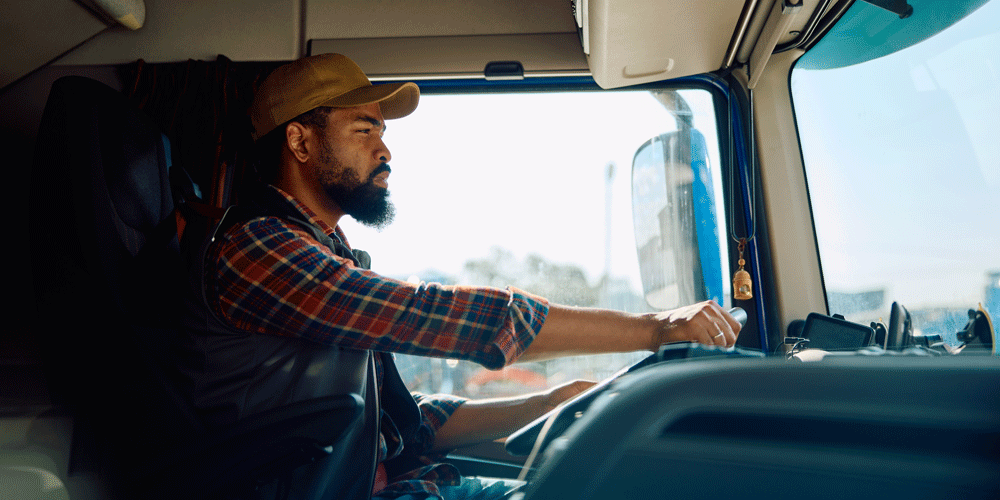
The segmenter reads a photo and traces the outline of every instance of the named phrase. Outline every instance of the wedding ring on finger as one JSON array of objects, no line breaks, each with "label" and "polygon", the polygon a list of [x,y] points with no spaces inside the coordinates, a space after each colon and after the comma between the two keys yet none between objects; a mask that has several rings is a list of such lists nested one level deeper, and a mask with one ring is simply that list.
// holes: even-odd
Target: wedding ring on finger
[{"label": "wedding ring on finger", "polygon": [[719,331],[719,333],[711,338],[716,339],[721,337],[725,334],[721,331]]}]

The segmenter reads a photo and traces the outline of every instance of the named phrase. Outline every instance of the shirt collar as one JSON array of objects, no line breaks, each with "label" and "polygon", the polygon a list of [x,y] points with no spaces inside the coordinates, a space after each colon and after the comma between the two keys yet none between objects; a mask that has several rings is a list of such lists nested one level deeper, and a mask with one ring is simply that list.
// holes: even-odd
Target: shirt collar
[{"label": "shirt collar", "polygon": [[305,217],[307,222],[317,227],[327,235],[337,235],[349,249],[351,247],[339,225],[332,227],[322,219],[315,212],[292,196],[281,189],[273,185],[268,185],[268,187],[274,190],[289,202],[298,211]]}]

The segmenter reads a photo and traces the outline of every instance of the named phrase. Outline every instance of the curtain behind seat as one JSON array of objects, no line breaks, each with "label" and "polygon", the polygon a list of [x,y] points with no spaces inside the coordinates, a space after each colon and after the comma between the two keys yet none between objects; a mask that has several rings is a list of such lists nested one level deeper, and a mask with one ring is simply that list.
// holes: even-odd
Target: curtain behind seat
[{"label": "curtain behind seat", "polygon": [[248,170],[247,159],[252,147],[251,124],[247,115],[255,90],[269,73],[285,62],[234,62],[220,54],[214,61],[190,60],[178,63],[147,63],[141,60],[117,67],[125,95],[150,117],[173,141],[174,164],[182,166],[201,189],[203,201],[213,206],[223,208],[238,201],[239,186],[254,175]]}]

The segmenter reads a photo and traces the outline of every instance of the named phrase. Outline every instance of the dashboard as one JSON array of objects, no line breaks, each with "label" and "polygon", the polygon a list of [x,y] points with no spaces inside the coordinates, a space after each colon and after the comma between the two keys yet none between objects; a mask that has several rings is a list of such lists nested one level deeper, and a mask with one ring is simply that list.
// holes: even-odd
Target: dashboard
[{"label": "dashboard", "polygon": [[777,498],[868,498],[937,497],[995,498],[1000,491],[1000,394],[995,388],[1000,376],[1000,362],[986,349],[969,349],[956,355],[913,346],[900,350],[886,350],[876,345],[851,351],[799,350],[769,357],[756,350],[709,347],[691,343],[670,344],[511,435],[504,445],[511,454],[528,456],[523,477],[530,478],[525,498],[643,498],[652,497],[715,498],[731,495]]}]

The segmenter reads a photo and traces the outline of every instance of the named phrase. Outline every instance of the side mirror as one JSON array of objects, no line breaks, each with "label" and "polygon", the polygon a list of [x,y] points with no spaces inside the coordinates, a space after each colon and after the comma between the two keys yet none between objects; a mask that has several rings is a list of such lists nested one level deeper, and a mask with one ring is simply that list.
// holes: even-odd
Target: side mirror
[{"label": "side mirror", "polygon": [[644,296],[650,306],[660,310],[710,299],[724,305],[722,267],[714,193],[705,140],[701,133],[689,127],[683,127],[678,131],[660,135],[644,143],[634,155],[632,170],[632,192],[633,218]]}]

